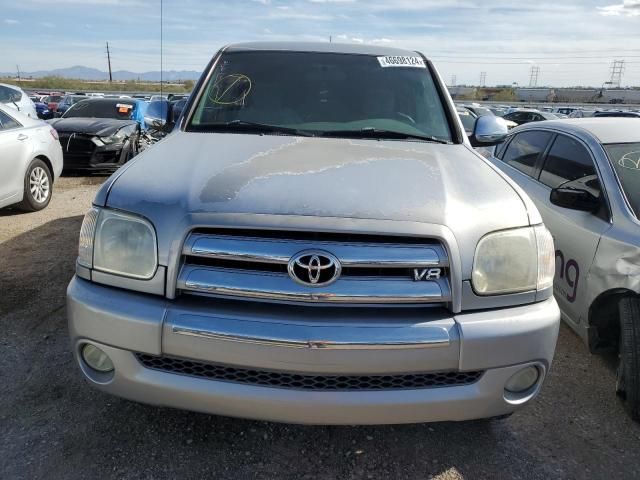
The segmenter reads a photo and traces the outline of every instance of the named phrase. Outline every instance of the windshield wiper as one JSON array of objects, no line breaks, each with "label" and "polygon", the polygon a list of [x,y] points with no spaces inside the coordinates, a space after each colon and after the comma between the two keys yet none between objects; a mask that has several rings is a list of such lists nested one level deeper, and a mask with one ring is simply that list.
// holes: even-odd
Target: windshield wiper
[{"label": "windshield wiper", "polygon": [[333,136],[340,137],[342,136],[356,138],[368,138],[391,139],[415,139],[430,142],[444,144],[450,144],[453,142],[437,137],[428,135],[414,134],[391,130],[382,129],[371,127],[365,127],[359,130],[334,130],[323,132],[322,136],[335,137]]},{"label": "windshield wiper", "polygon": [[201,130],[209,131],[213,130],[218,131],[225,130],[230,131],[234,131],[266,133],[280,133],[289,135],[306,136],[312,136],[312,134],[298,129],[287,127],[240,120],[233,120],[228,122],[212,123],[204,124],[194,127],[198,130],[203,131]]}]

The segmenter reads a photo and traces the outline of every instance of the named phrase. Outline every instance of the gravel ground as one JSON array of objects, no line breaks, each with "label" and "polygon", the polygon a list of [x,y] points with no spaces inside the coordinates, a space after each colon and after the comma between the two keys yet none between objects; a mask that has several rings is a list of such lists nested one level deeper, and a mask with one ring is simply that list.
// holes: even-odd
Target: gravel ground
[{"label": "gravel ground", "polygon": [[63,177],[55,188],[53,201],[45,211],[29,214],[0,209],[0,479],[114,478],[139,479],[184,478],[276,478],[281,479],[412,478],[466,479],[485,478],[545,479],[552,478],[640,478],[640,426],[629,421],[613,394],[615,377],[612,360],[589,355],[577,337],[564,326],[561,330],[555,361],[542,393],[534,403],[504,421],[370,427],[321,427],[284,425],[220,417],[152,407],[121,400],[90,388],[82,379],[69,351],[64,302],[65,288],[73,273],[78,231],[84,214],[103,178]]}]

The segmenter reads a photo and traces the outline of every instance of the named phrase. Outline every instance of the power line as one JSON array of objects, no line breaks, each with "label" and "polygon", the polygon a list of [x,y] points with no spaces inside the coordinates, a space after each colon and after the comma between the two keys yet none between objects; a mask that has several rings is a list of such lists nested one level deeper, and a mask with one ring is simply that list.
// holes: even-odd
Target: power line
[{"label": "power line", "polygon": [[[520,57],[502,56],[490,56],[476,55],[472,56],[460,55],[429,55],[429,58],[459,59],[476,58],[480,58],[484,60],[490,59],[505,60],[535,60],[539,59],[544,60],[561,59],[606,59],[611,57],[611,55],[583,56],[579,55],[557,56],[549,56],[545,55]],[[640,55],[630,55],[622,54],[626,58],[640,58]]]},{"label": "power line", "polygon": [[161,99],[163,94],[163,0],[160,0],[160,93]]},{"label": "power line", "polygon": [[[473,61],[472,60],[464,61],[437,60],[436,63],[441,64],[469,64],[492,65],[521,65],[529,63],[525,61],[519,62],[495,62]],[[599,62],[563,62],[537,62],[538,65],[606,65],[610,63],[605,61]],[[636,61],[626,62],[624,63],[631,64],[640,64],[640,61]]]}]

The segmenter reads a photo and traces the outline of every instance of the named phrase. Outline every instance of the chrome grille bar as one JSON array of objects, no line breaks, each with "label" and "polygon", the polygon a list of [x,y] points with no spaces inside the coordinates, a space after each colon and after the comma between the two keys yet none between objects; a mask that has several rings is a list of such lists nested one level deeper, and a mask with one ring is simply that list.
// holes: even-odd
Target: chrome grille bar
[{"label": "chrome grille bar", "polygon": [[325,287],[310,288],[294,282],[285,274],[215,268],[207,268],[191,265],[184,265],[178,278],[177,287],[184,290],[226,297],[238,297],[297,302],[377,304],[415,304],[439,302],[447,302],[451,300],[451,293],[448,280],[444,278],[434,281],[413,282],[402,279],[371,277],[341,277],[334,283]]},{"label": "chrome grille bar", "polygon": [[430,244],[420,245],[410,245],[350,242],[334,242],[291,240],[281,240],[265,238],[241,237],[193,234],[186,241],[183,250],[183,255],[218,259],[286,265],[291,257],[298,252],[309,249],[321,250],[325,249],[340,259],[341,264],[345,267],[380,268],[412,268],[447,267],[449,263],[445,250],[439,245]]}]

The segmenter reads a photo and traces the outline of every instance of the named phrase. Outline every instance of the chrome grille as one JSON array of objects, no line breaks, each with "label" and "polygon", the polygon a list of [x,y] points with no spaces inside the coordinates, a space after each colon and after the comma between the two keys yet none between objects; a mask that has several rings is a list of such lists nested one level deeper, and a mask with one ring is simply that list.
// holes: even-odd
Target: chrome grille
[{"label": "chrome grille", "polygon": [[[445,304],[451,301],[451,291],[449,279],[449,261],[445,248],[437,241],[422,238],[330,233],[245,230],[198,230],[191,233],[183,246],[181,266],[176,285],[179,292],[237,298],[248,298],[266,301],[342,304]],[[297,254],[308,250],[324,251],[338,258],[342,269],[340,276],[335,282],[325,286],[309,286],[293,280],[287,270],[290,259]],[[414,269],[425,269],[436,268],[441,271],[439,279],[414,281]]]},{"label": "chrome grille", "polygon": [[274,371],[240,368],[171,357],[137,354],[139,362],[147,368],[165,372],[222,381],[262,386],[319,391],[350,391],[418,389],[468,385],[477,381],[482,375],[483,371],[458,372],[454,371],[406,374],[374,375],[331,375],[303,374]]}]

